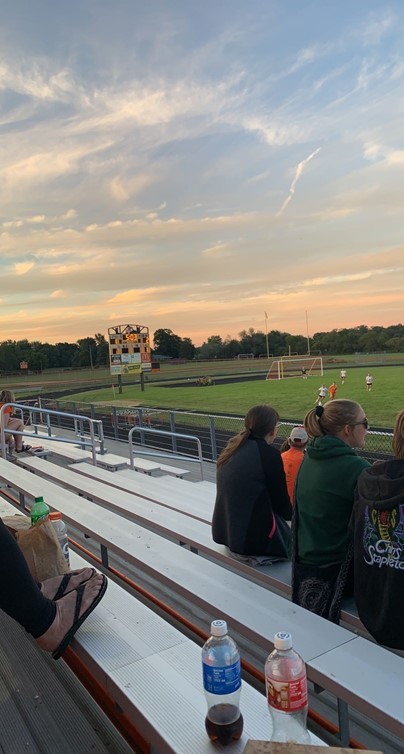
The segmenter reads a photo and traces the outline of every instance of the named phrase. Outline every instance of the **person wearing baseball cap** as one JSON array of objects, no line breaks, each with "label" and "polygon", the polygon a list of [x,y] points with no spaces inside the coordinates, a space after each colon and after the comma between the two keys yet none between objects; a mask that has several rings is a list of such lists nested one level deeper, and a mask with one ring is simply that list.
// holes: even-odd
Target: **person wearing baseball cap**
[{"label": "person wearing baseball cap", "polygon": [[292,430],[288,439],[285,444],[286,449],[282,453],[281,457],[283,462],[288,492],[292,505],[293,503],[295,481],[297,474],[304,457],[304,453],[308,442],[308,435],[303,426],[295,426]]}]

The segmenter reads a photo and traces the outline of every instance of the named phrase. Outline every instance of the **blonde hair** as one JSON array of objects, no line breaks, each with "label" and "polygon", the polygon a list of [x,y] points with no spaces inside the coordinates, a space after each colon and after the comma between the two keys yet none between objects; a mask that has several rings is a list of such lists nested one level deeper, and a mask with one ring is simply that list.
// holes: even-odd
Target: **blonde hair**
[{"label": "blonde hair", "polygon": [[250,435],[260,438],[264,438],[268,434],[274,432],[279,416],[276,410],[271,406],[267,404],[261,404],[251,408],[247,413],[244,420],[245,428],[235,436],[231,438],[217,460],[217,465],[219,466],[227,462],[231,457],[246,441]]},{"label": "blonde hair", "polygon": [[15,397],[13,392],[9,390],[5,389],[3,389],[0,394],[0,403],[14,403],[15,401]]},{"label": "blonde hair", "polygon": [[304,419],[304,426],[308,435],[312,438],[327,435],[336,435],[347,425],[353,425],[357,421],[359,414],[362,409],[359,403],[346,399],[334,399],[333,401],[329,401],[322,406],[317,406],[307,413]]},{"label": "blonde hair", "polygon": [[393,434],[392,446],[395,457],[399,459],[404,459],[404,409],[399,412],[396,418]]}]

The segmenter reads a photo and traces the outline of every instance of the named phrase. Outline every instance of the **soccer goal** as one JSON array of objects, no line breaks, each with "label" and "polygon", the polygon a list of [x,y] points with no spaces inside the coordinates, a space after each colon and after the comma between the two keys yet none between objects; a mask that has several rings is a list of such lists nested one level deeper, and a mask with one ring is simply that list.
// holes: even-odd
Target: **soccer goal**
[{"label": "soccer goal", "polygon": [[283,379],[295,377],[323,376],[323,361],[321,356],[314,357],[302,357],[298,358],[290,357],[282,357],[281,359],[273,361],[267,374],[266,380],[277,379]]}]

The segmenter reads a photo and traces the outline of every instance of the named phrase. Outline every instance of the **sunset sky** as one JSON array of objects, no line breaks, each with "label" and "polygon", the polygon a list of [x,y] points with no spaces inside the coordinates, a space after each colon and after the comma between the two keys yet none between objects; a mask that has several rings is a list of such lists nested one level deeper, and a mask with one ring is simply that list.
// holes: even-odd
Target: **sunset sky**
[{"label": "sunset sky", "polygon": [[404,2],[400,0],[248,0],[71,0],[65,3],[50,0],[2,0],[0,79],[0,234],[0,340],[74,341],[123,323],[149,325],[151,332],[166,327],[198,345],[211,334],[236,337],[243,328],[265,329],[264,311],[268,313],[268,328],[306,334],[306,311],[310,333],[355,325],[386,325],[404,321]]}]

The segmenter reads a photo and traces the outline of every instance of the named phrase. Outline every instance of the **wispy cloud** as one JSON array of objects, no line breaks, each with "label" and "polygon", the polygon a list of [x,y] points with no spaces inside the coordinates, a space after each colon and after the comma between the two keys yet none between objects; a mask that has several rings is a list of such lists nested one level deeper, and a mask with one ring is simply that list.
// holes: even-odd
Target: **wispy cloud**
[{"label": "wispy cloud", "polygon": [[288,196],[285,199],[277,213],[276,213],[278,217],[281,216],[286,209],[292,199],[294,195],[296,190],[296,186],[302,175],[308,163],[321,151],[321,146],[314,151],[305,159],[298,163],[293,180],[290,187]]}]

